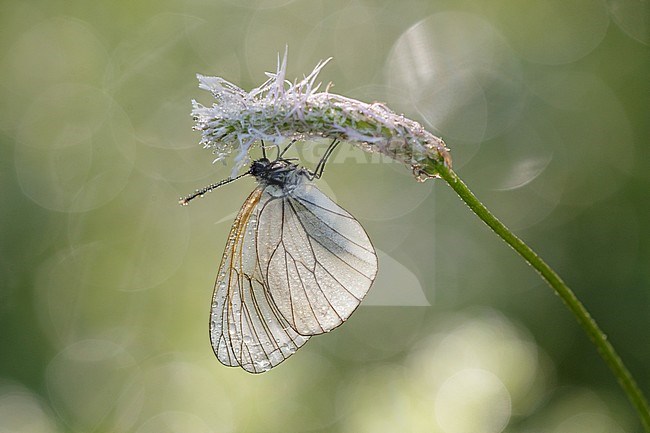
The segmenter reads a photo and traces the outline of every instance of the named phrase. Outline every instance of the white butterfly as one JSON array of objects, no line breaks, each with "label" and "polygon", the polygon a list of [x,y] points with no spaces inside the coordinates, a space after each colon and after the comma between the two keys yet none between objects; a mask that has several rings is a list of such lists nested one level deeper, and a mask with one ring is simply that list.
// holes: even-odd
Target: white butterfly
[{"label": "white butterfly", "polygon": [[[246,175],[253,175],[259,184],[244,203],[232,226],[215,284],[210,319],[210,336],[213,349],[218,359],[226,366],[239,366],[251,373],[265,372],[288,358],[312,336],[330,331],[343,323],[359,305],[369,289],[377,273],[377,255],[365,231],[356,219],[321,192],[312,181],[321,176],[327,158],[338,143],[334,141],[313,173],[279,156],[274,162],[264,158],[254,161]],[[193,198],[234,179],[230,179],[206,188],[183,200],[183,205]]]}]

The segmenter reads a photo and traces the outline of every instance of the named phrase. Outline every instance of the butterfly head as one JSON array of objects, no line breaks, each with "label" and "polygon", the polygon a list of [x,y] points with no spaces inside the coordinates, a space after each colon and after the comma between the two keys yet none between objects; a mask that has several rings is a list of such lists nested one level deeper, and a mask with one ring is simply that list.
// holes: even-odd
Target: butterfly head
[{"label": "butterfly head", "polygon": [[260,158],[260,159],[253,161],[250,167],[249,173],[258,179],[261,175],[262,176],[269,171],[269,166],[271,165],[271,161],[266,158]]}]

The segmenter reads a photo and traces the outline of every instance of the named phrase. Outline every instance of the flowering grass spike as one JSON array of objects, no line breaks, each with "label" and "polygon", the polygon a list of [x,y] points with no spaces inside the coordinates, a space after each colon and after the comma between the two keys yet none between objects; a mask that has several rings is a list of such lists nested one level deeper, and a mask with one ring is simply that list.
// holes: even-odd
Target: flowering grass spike
[{"label": "flowering grass spike", "polygon": [[253,144],[262,141],[279,145],[287,140],[301,141],[322,138],[334,139],[352,143],[366,151],[380,153],[410,166],[417,178],[422,180],[436,175],[424,170],[433,163],[443,163],[446,167],[451,167],[451,157],[443,141],[423,128],[420,124],[392,111],[381,103],[366,103],[329,92],[330,84],[320,93],[321,82],[316,83],[317,76],[330,59],[319,62],[313,70],[301,80],[286,81],[287,51],[281,61],[279,57],[276,73],[267,73],[268,79],[260,86],[248,92],[222,78],[197,75],[201,88],[210,91],[217,101],[211,107],[207,107],[194,100],[192,114],[196,123],[194,129],[202,132],[201,144],[206,148],[211,148],[216,156],[215,161],[221,161],[236,150],[233,178],[249,160],[248,152]]}]

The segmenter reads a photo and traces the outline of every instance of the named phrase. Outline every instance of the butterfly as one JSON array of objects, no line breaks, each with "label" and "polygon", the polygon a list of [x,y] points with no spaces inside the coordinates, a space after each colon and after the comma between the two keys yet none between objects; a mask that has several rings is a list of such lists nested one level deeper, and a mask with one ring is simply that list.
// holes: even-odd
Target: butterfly
[{"label": "butterfly", "polygon": [[272,161],[268,159],[262,144],[263,157],[252,162],[249,170],[236,178],[230,178],[205,188],[180,201],[185,204],[195,197],[244,176],[254,176],[257,186],[244,202],[231,228],[216,280],[210,314],[210,335],[213,351],[221,363],[228,366],[239,366],[249,373],[262,373],[276,366],[292,355],[313,336],[329,332],[346,321],[359,305],[373,283],[378,269],[376,252],[366,232],[357,220],[318,189],[314,181],[322,176],[326,161],[339,142],[334,139],[313,172],[282,157],[293,141]]}]

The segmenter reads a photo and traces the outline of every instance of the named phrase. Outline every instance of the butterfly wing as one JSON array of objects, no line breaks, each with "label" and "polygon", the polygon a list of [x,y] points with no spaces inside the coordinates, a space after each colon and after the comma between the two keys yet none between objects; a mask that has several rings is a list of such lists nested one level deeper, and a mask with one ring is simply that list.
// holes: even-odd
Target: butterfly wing
[{"label": "butterfly wing", "polygon": [[259,228],[260,199],[264,190],[258,186],[244,203],[232,226],[215,285],[210,318],[210,333],[213,350],[219,360],[227,366],[240,366],[245,370],[252,373],[260,373],[268,370],[285,360],[307,341],[309,337],[298,334],[287,322],[274,304],[262,275],[257,253],[258,246],[256,234]]},{"label": "butterfly wing", "polygon": [[345,321],[359,305],[369,289],[377,273],[377,259],[375,251],[364,229],[356,219],[321,192],[313,183],[305,181],[299,184],[291,194],[280,197],[272,197],[266,191],[258,217],[260,226],[268,229],[258,230],[257,237],[259,260],[263,281],[267,284],[275,306],[294,330],[303,335],[314,335],[330,331]]}]

